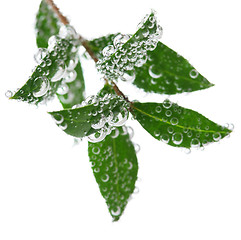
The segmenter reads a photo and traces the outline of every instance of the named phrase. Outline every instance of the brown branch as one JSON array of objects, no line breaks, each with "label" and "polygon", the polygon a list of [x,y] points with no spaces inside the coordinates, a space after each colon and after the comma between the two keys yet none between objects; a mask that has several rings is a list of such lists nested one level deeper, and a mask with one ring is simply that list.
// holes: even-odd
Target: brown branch
[{"label": "brown branch", "polygon": [[54,0],[45,0],[47,4],[49,4],[52,8],[55,13],[56,13],[59,19],[64,25],[68,25],[69,23],[68,19],[61,13],[59,9],[53,1]]},{"label": "brown branch", "polygon": [[[53,10],[57,15],[60,21],[65,25],[69,25],[69,22],[67,18],[61,13],[59,9],[53,1],[54,0],[45,0],[47,4],[49,4],[52,8]],[[80,35],[79,34],[79,39],[81,42],[86,51],[94,61],[96,64],[99,60],[94,53],[90,48],[88,44],[88,41]],[[118,96],[122,96],[124,100],[128,102],[128,103],[132,103],[129,100],[118,87],[114,82],[115,81],[110,80],[112,85],[112,87],[115,92]],[[108,81],[105,77],[104,79],[106,84],[108,84]]]}]

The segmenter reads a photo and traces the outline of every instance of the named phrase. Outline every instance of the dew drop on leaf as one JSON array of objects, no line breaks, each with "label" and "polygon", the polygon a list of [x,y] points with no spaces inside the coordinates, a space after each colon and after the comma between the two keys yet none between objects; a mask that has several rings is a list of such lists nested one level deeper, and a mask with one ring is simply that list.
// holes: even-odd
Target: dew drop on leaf
[{"label": "dew drop on leaf", "polygon": [[36,97],[41,97],[46,94],[49,89],[50,86],[49,81],[45,76],[40,76],[42,77],[36,77],[38,78],[34,79],[33,84],[33,89],[38,89],[33,91],[33,96]]},{"label": "dew drop on leaf", "polygon": [[148,70],[149,74],[152,78],[158,78],[162,76],[162,73],[160,67],[157,66],[153,64],[153,65],[150,66]]},{"label": "dew drop on leaf", "polygon": [[5,92],[5,96],[8,98],[11,98],[13,95],[12,91],[9,90]]},{"label": "dew drop on leaf", "polygon": [[191,141],[191,147],[198,148],[200,147],[200,142],[197,138],[193,138]]},{"label": "dew drop on leaf", "polygon": [[108,174],[104,174],[101,178],[102,181],[104,182],[108,182],[109,178],[109,175]]},{"label": "dew drop on leaf", "polygon": [[56,59],[57,65],[58,63],[58,68],[56,72],[52,78],[51,77],[51,82],[56,82],[60,80],[62,80],[60,79],[64,76],[65,72],[65,64],[63,60],[58,59],[57,61]]},{"label": "dew drop on leaf", "polygon": [[221,135],[218,131],[217,133],[214,133],[213,136],[213,140],[215,141],[219,141],[221,139]]},{"label": "dew drop on leaf", "polygon": [[121,214],[121,208],[118,206],[116,207],[112,209],[111,208],[111,213],[112,215],[117,217],[118,216]]},{"label": "dew drop on leaf", "polygon": [[181,144],[183,140],[183,136],[182,133],[176,132],[178,133],[174,133],[172,136],[172,140],[174,144],[179,145]]},{"label": "dew drop on leaf", "polygon": [[47,55],[48,51],[47,49],[43,48],[39,48],[37,52],[34,56],[34,60],[35,60],[37,64],[40,64],[43,58]]},{"label": "dew drop on leaf", "polygon": [[191,78],[195,79],[196,78],[197,78],[199,74],[196,69],[192,69],[189,74]]}]

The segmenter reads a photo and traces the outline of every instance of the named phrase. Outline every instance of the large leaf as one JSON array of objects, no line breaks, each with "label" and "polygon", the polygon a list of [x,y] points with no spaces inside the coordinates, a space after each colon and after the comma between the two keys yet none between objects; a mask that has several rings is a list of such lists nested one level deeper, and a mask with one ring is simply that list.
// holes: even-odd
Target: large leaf
[{"label": "large leaf", "polygon": [[35,26],[37,33],[36,41],[39,48],[47,48],[48,46],[48,39],[53,35],[57,35],[59,31],[60,27],[60,23],[58,19],[53,12],[50,7],[46,2],[45,0],[42,0],[40,5],[39,8],[38,12],[36,16],[36,22]]},{"label": "large leaf", "polygon": [[[31,76],[24,86],[15,93],[11,99],[16,99],[27,102],[36,104],[44,100],[50,99],[57,91],[62,82],[65,71],[66,71],[71,63],[76,57],[76,45],[70,40],[58,38],[57,37],[51,50],[47,51],[45,48],[45,54],[39,59],[39,63],[33,72]],[[39,49],[39,51],[43,51],[43,49]]]},{"label": "large leaf", "polygon": [[128,113],[126,106],[126,102],[120,97],[112,95],[107,95],[102,98],[97,96],[93,98],[85,100],[84,104],[88,104],[85,107],[77,106],[77,108],[52,112],[49,112],[55,120],[57,125],[68,134],[77,137],[83,137],[95,134],[98,134],[91,137],[95,139],[100,140],[112,131],[112,126],[118,125],[123,119],[123,123],[127,119]]},{"label": "large leaf", "polygon": [[103,141],[96,143],[89,143],[88,151],[90,160],[92,164],[93,173],[98,184],[102,195],[106,201],[109,211],[114,221],[118,220],[122,214],[125,208],[127,203],[130,196],[133,192],[135,187],[135,183],[137,178],[138,166],[135,150],[133,144],[130,139],[128,132],[122,127],[118,127],[112,134],[107,136]]},{"label": "large leaf", "polygon": [[64,109],[70,108],[74,106],[75,105],[80,104],[85,98],[85,85],[82,68],[79,58],[76,59],[78,62],[76,66],[72,71],[68,71],[68,76],[69,74],[68,80],[65,84],[67,88],[67,93],[62,94],[57,94],[58,97]]},{"label": "large leaf", "polygon": [[140,68],[135,67],[136,77],[133,84],[147,92],[151,92],[163,94],[173,94],[185,92],[190,92],[200,90],[214,86],[196,70],[187,60],[165,45],[159,41],[155,50],[148,52],[148,58],[146,63]]},{"label": "large leaf", "polygon": [[154,103],[150,102],[146,103],[135,102],[132,106],[132,112],[137,121],[141,124],[144,129],[148,132],[155,138],[163,141],[171,146],[188,148],[195,147],[205,146],[209,143],[218,141],[228,135],[231,131],[228,129],[215,123],[198,113],[192,110],[181,107],[167,100],[162,103]]},{"label": "large leaf", "polygon": [[140,67],[145,63],[147,56],[147,50],[154,50],[159,38],[161,37],[162,31],[161,27],[158,25],[156,17],[154,12],[152,10],[151,14],[147,15],[139,25],[138,24],[139,28],[135,34],[131,36],[129,35],[123,35],[121,34],[115,37],[113,44],[113,46],[107,46],[103,51],[104,58],[99,60],[97,64],[97,69],[108,79],[116,79],[119,77],[125,81],[130,81],[134,80],[133,71],[134,65]]},{"label": "large leaf", "polygon": [[[147,61],[140,67],[134,66],[135,74],[135,79],[133,84],[142,89],[146,92],[150,92],[162,94],[168,94],[168,95],[185,92],[191,92],[211,87],[213,84],[211,83],[204,77],[184,58],[164,44],[158,41],[157,47],[152,51],[147,51]],[[112,44],[114,39],[119,33],[113,34],[94,39],[89,42],[89,46],[98,58],[103,58],[102,52],[105,47]]]}]

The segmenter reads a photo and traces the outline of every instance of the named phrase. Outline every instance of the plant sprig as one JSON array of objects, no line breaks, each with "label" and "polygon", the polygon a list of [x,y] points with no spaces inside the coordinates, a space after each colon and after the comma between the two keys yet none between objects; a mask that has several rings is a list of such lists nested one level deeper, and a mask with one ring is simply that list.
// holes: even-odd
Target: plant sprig
[{"label": "plant sprig", "polygon": [[[173,147],[192,148],[199,148],[220,140],[232,132],[226,127],[219,125],[193,110],[184,108],[168,100],[161,103],[150,102],[144,103],[135,100],[131,100],[118,88],[118,81],[128,82],[149,93],[167,94],[171,95],[186,92],[193,92],[214,86],[204,77],[183,57],[167,46],[160,42],[162,31],[154,11],[146,15],[138,26],[138,30],[133,35],[117,33],[90,40],[86,39],[76,32],[74,28],[52,0],[42,0],[36,18],[36,28],[37,32],[36,41],[39,50],[35,57],[37,65],[34,71],[24,86],[17,91],[9,98],[36,104],[47,102],[55,96],[57,96],[64,109],[59,111],[49,112],[59,128],[72,136],[79,138],[85,137],[89,140],[88,151],[90,160],[95,178],[98,184],[102,195],[106,201],[109,211],[114,221],[119,220],[124,211],[130,197],[134,190],[138,172],[138,164],[135,147],[131,140],[132,136],[125,124],[130,114],[137,120],[146,131],[155,138]],[[94,96],[85,97],[85,82],[82,69],[81,58],[78,53],[79,46],[84,46],[86,52],[95,63],[98,71],[103,74],[104,84],[103,88]]]}]

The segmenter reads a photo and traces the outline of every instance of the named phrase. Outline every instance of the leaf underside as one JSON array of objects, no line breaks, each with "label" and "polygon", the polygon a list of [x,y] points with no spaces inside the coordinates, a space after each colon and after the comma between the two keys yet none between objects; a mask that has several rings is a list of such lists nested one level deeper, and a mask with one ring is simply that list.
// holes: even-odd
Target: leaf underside
[{"label": "leaf underside", "polygon": [[228,135],[231,131],[228,129],[213,122],[202,115],[192,110],[181,107],[176,104],[167,100],[162,103],[154,103],[150,102],[146,103],[135,102],[132,106],[133,111],[132,112],[136,120],[141,124],[143,128],[155,138],[175,147],[182,147],[186,148],[207,146],[206,145],[212,142],[216,142]]},{"label": "leaf underside", "polygon": [[36,17],[36,21],[35,28],[37,32],[36,39],[37,46],[40,48],[47,48],[48,46],[48,39],[53,35],[57,35],[59,31],[61,25],[58,19],[48,5],[45,0],[42,0],[37,14]]},{"label": "leaf underside", "polygon": [[77,74],[75,80],[66,84],[68,88],[68,89],[67,93],[63,94],[64,95],[57,94],[58,98],[64,109],[72,108],[73,106],[81,103],[85,98],[85,85],[82,68],[81,64],[79,59],[78,58],[78,62],[74,70],[76,73]]},{"label": "leaf underside", "polygon": [[88,151],[90,160],[95,178],[99,186],[100,191],[105,200],[108,207],[110,213],[114,221],[118,220],[122,214],[128,202],[129,197],[133,192],[135,187],[135,183],[137,179],[138,166],[135,149],[133,144],[128,133],[124,127],[118,127],[112,134],[107,136],[104,140],[98,143],[89,143]]}]

